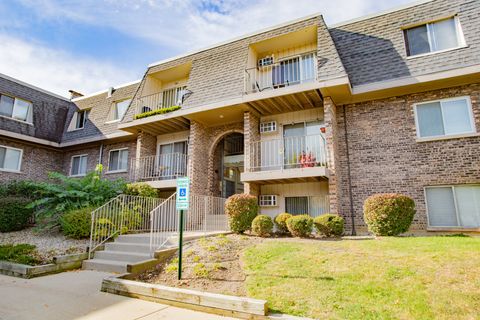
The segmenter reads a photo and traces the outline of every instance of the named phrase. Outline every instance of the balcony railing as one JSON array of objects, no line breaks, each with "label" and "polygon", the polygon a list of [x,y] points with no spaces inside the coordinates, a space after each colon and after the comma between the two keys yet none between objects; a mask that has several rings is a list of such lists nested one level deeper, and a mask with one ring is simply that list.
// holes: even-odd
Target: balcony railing
[{"label": "balcony railing", "polygon": [[309,82],[314,82],[317,78],[317,69],[316,52],[311,52],[302,55],[290,57],[269,65],[259,66],[252,68],[246,69],[245,84],[245,93],[260,92],[265,90],[282,88],[288,86]]},{"label": "balcony railing", "polygon": [[312,135],[285,137],[281,139],[264,140],[253,142],[250,149],[250,167],[249,171],[253,172],[258,171],[264,171],[279,170],[299,168],[326,167],[328,158],[327,154],[326,139],[321,133],[317,135]]},{"label": "balcony railing", "polygon": [[170,153],[168,154],[161,154],[157,156],[151,156],[134,159],[131,163],[131,175],[130,179],[133,181],[145,181],[168,180],[175,179],[187,175],[187,155],[180,153]]},{"label": "balcony railing", "polygon": [[161,92],[153,94],[140,97],[136,99],[136,114],[167,108],[178,105],[182,105],[182,98],[185,92],[186,87],[177,87],[171,89],[165,90]]}]

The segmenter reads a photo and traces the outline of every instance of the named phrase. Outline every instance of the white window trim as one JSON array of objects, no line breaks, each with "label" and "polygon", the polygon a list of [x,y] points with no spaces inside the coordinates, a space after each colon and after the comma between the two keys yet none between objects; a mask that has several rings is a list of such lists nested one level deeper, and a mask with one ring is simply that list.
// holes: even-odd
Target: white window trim
[{"label": "white window trim", "polygon": [[18,170],[16,170],[0,168],[0,171],[4,172],[15,173],[22,173],[21,168],[22,168],[23,158],[23,149],[11,147],[3,145],[0,145],[0,147],[13,150],[20,151],[20,160],[18,166]]},{"label": "white window trim", "polygon": [[456,211],[455,213],[457,217],[458,222],[458,215],[457,200],[455,196],[455,186],[480,186],[480,184],[458,184],[456,185],[445,185],[425,186],[424,191],[425,207],[427,218],[427,229],[433,230],[437,230],[441,231],[442,230],[446,231],[447,230],[462,230],[466,231],[471,230],[473,231],[480,230],[480,228],[471,227],[453,226],[430,226],[430,219],[428,210],[427,189],[438,188],[452,188],[455,209]]},{"label": "white window trim", "polygon": [[[417,142],[421,142],[430,141],[452,139],[459,138],[476,136],[478,135],[470,96],[461,96],[457,97],[425,101],[413,104],[415,121],[416,129]],[[418,118],[417,107],[425,104],[439,102],[439,103],[451,101],[456,101],[458,100],[466,100],[469,114],[469,118],[472,131],[468,131],[460,133],[452,134],[447,134],[434,136],[422,137],[420,135],[420,131]],[[442,109],[442,120],[445,129],[445,122]]]},{"label": "white window trim", "polygon": [[[120,99],[115,101],[113,101],[113,104],[111,108],[110,113],[107,119],[108,119],[105,123],[107,124],[119,122],[123,120],[127,114],[133,102],[133,100],[130,96],[129,98]],[[116,110],[117,104],[127,100],[131,100],[129,106],[122,117],[118,119],[114,119],[114,117]]]},{"label": "white window trim", "polygon": [[[1,118],[4,118],[19,122],[25,124],[33,126],[33,102],[29,100],[24,99],[14,96],[8,94],[0,93],[0,96],[7,96],[14,99],[14,102],[16,99],[21,100],[27,102],[30,104],[30,107],[27,113],[27,120],[23,120],[3,115],[0,115]],[[28,121],[29,118],[31,118],[31,121]]]},{"label": "white window trim", "polygon": [[127,173],[128,171],[129,162],[129,158],[127,155],[127,169],[113,170],[109,170],[110,168],[110,162],[111,154],[112,152],[125,150],[129,151],[129,149],[128,147],[124,147],[126,148],[113,149],[109,151],[107,167],[108,171],[104,172],[107,174],[122,173]]},{"label": "white window trim", "polygon": [[[88,117],[90,109],[82,109],[84,110],[79,110],[75,111],[73,115],[69,126],[67,130],[67,132],[70,132],[77,131],[85,129],[85,126],[88,120]],[[83,127],[79,128],[75,128],[79,112],[87,112],[87,114],[85,115]]]},{"label": "white window trim", "polygon": [[[80,154],[78,155],[73,155],[71,158],[70,168],[69,173],[69,177],[84,177],[88,171],[88,154]],[[76,157],[87,157],[87,170],[85,174],[78,174],[74,175],[72,174],[73,166],[73,159]]]},{"label": "white window trim", "polygon": [[402,33],[409,29],[426,25],[427,29],[427,34],[430,48],[431,50],[432,45],[432,41],[430,33],[430,25],[437,22],[453,18],[455,22],[455,26],[457,38],[457,46],[450,48],[414,55],[409,55],[406,41],[407,40],[405,34],[403,34],[406,59],[410,59],[428,56],[433,54],[437,54],[469,47],[467,46],[462,27],[459,20],[458,15],[454,15],[454,16],[442,18],[440,19],[427,22],[420,24],[404,29],[402,29]]}]

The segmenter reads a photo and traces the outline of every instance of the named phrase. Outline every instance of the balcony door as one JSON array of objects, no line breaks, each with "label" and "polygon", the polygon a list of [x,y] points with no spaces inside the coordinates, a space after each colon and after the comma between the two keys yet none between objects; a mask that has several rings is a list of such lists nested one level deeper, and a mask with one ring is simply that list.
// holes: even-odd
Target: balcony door
[{"label": "balcony door", "polygon": [[310,167],[315,166],[319,159],[322,158],[323,144],[320,137],[321,129],[323,123],[319,121],[312,121],[314,122],[309,122],[286,125],[283,126],[284,159],[284,168]]},{"label": "balcony door", "polygon": [[272,83],[275,89],[277,87],[287,86],[300,83],[311,81],[315,80],[315,65],[316,67],[315,57],[316,57],[314,53],[310,53],[302,56],[294,57],[285,59],[280,61],[278,65],[273,66],[272,71]]},{"label": "balcony door", "polygon": [[186,163],[187,145],[186,141],[177,142],[166,144],[159,145],[158,166],[160,172],[160,176],[166,179],[172,179],[176,178],[180,176],[186,176]]}]

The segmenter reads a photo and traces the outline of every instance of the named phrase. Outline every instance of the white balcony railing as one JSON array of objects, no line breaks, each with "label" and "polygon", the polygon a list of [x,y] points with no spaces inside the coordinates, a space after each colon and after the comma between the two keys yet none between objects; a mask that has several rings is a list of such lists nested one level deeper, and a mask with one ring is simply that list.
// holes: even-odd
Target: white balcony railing
[{"label": "white balcony railing", "polygon": [[250,172],[262,171],[280,170],[298,168],[321,167],[326,167],[328,158],[327,154],[326,139],[321,133],[317,135],[311,135],[287,137],[282,139],[260,140],[252,143],[250,149]]},{"label": "white balcony railing", "polygon": [[290,57],[269,65],[255,67],[246,69],[245,82],[245,93],[259,92],[271,89],[276,89],[284,87],[309,82],[314,82],[317,78],[317,69],[316,52],[312,52],[301,55]]},{"label": "white balcony railing", "polygon": [[182,104],[182,98],[186,91],[186,87],[176,87],[157,93],[140,97],[136,99],[136,114],[167,108],[174,106],[178,106]]},{"label": "white balcony railing", "polygon": [[180,153],[171,153],[167,154],[161,154],[157,156],[151,156],[134,159],[131,162],[131,181],[145,181],[168,180],[187,175],[187,155]]}]

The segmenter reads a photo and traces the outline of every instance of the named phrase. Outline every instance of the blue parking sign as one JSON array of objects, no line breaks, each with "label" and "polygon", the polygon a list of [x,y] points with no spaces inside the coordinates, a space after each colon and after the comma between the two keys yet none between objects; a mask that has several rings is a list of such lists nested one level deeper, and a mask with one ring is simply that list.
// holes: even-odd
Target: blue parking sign
[{"label": "blue parking sign", "polygon": [[179,210],[187,210],[189,207],[189,188],[190,184],[189,179],[188,177],[177,178],[177,190],[176,205],[176,209]]}]

